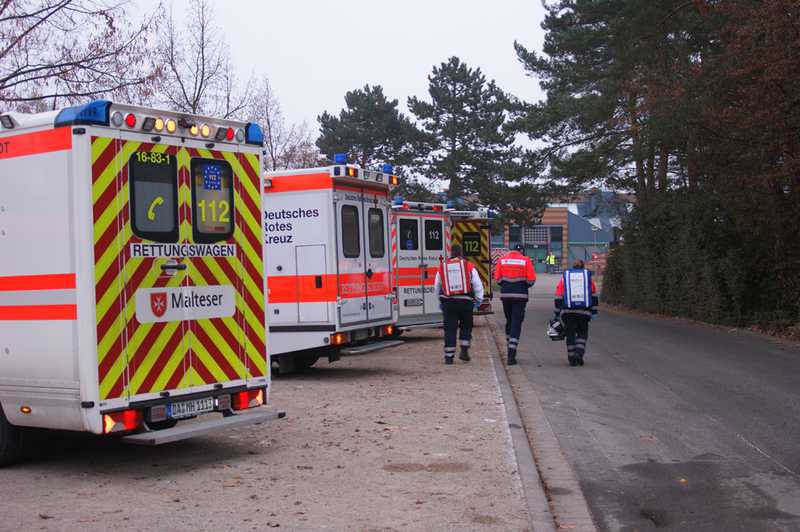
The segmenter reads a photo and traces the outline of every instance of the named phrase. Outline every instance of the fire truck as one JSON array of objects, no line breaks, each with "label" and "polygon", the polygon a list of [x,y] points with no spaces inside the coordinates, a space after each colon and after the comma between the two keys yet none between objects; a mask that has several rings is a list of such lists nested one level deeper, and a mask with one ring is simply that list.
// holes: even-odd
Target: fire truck
[{"label": "fire truck", "polygon": [[381,172],[347,164],[344,154],[336,154],[332,166],[267,173],[263,194],[264,215],[263,233],[268,291],[268,314],[270,349],[282,372],[310,367],[323,355],[332,363],[342,354],[361,353],[397,344],[397,342],[373,342],[394,335],[391,280],[391,264],[388,240],[390,187],[398,183],[390,165],[385,165]]},{"label": "fire truck", "polygon": [[450,256],[450,209],[444,204],[406,201],[397,197],[392,206],[391,221],[391,232],[393,267],[393,277],[396,294],[395,314],[398,331],[442,325],[443,318],[438,295],[433,293],[435,277],[442,261]]},{"label": "fire truck", "polygon": [[492,270],[489,213],[485,208],[475,211],[459,211],[455,210],[448,212],[451,219],[451,234],[452,244],[459,244],[463,251],[464,258],[472,263],[477,270],[484,285],[484,299],[475,314],[492,314],[491,300],[493,296],[492,285]]},{"label": "fire truck", "polygon": [[[256,124],[214,119],[100,101],[40,114],[7,113],[0,115],[0,451],[0,464],[11,462],[22,452],[24,428],[33,427],[120,435],[126,443],[155,445],[240,425],[261,423],[284,415],[264,408],[270,387],[265,328],[265,288],[261,240],[262,226],[260,156],[264,136]],[[182,420],[199,417],[195,423],[175,425]]]}]

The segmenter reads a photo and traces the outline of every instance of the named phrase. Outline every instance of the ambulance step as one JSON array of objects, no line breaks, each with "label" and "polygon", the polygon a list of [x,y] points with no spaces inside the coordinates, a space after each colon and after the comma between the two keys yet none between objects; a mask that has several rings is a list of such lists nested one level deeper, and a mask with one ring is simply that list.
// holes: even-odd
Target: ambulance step
[{"label": "ambulance step", "polygon": [[398,346],[404,344],[405,342],[401,340],[394,340],[390,341],[381,341],[359,346],[350,347],[341,350],[341,354],[346,355],[354,355],[363,354],[387,348]]},{"label": "ambulance step", "polygon": [[165,444],[232,428],[254,424],[259,424],[284,418],[287,413],[280,411],[258,409],[258,410],[221,418],[216,418],[208,421],[196,422],[188,422],[184,425],[179,423],[176,427],[169,429],[132,434],[121,438],[122,443],[151,446]]}]

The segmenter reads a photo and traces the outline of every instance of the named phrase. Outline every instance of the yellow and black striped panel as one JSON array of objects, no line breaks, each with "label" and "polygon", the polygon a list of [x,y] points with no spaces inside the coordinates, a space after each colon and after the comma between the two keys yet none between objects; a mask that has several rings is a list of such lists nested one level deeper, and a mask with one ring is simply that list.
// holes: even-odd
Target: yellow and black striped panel
[{"label": "yellow and black striped panel", "polygon": [[464,253],[464,257],[475,266],[483,283],[486,297],[492,297],[490,241],[490,233],[489,226],[486,220],[476,219],[468,220],[454,220],[451,235],[452,244],[457,244],[461,246]]},{"label": "yellow and black striped panel", "polygon": [[[262,247],[259,239],[261,224],[259,162],[256,155],[203,151],[165,145],[97,137],[92,139],[92,176],[98,356],[100,398],[104,400],[266,375],[269,370],[266,361]],[[226,159],[234,170],[234,234],[226,243],[236,244],[236,257],[211,257],[180,259],[192,263],[186,272],[167,277],[154,264],[154,260],[130,256],[130,244],[143,241],[133,234],[130,218],[128,161],[136,151],[167,153],[176,158],[178,171],[178,192],[180,243],[192,243],[190,175],[190,160],[195,157]],[[135,296],[139,288],[169,288],[207,285],[232,285],[237,293],[233,317],[140,324],[136,318]]]}]

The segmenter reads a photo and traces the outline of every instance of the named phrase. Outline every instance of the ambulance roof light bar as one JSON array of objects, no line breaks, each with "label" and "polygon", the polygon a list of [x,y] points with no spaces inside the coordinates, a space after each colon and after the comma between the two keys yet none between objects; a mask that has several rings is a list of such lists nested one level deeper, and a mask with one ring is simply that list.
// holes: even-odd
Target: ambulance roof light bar
[{"label": "ambulance roof light bar", "polygon": [[76,106],[68,107],[60,111],[56,117],[54,123],[54,127],[60,127],[74,125],[96,125],[109,126],[109,114],[111,102],[107,100],[96,100],[85,104]]}]

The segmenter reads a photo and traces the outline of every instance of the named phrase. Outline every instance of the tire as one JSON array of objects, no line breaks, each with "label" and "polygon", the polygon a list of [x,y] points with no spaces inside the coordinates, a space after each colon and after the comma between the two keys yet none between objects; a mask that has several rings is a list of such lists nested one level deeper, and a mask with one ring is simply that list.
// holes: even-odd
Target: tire
[{"label": "tire", "polygon": [[0,467],[12,464],[20,459],[22,452],[22,431],[17,427],[10,424],[7,420],[1,406],[0,407]]},{"label": "tire", "polygon": [[320,358],[319,354],[309,353],[307,354],[297,355],[295,360],[296,368],[300,370],[308,369],[314,365]]}]

